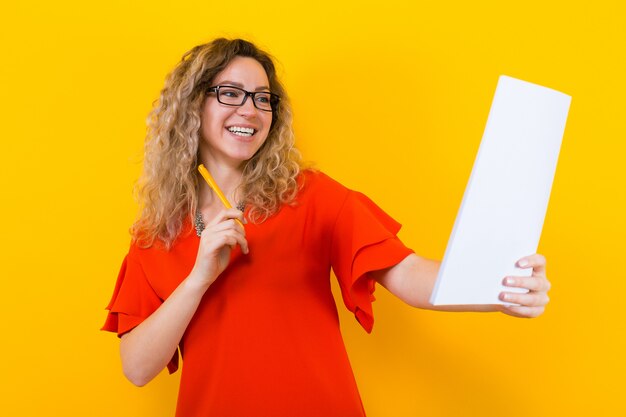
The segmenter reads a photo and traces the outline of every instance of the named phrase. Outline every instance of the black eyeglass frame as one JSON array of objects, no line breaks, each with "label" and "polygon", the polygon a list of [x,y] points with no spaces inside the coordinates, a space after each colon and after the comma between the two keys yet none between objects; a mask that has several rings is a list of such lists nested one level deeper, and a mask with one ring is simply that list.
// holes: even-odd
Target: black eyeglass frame
[{"label": "black eyeglass frame", "polygon": [[[280,97],[276,94],[267,91],[251,92],[238,87],[227,85],[216,85],[208,88],[206,91],[216,93],[216,97],[219,103],[225,105],[229,106],[238,107],[243,106],[247,100],[249,96],[251,97],[254,107],[261,111],[270,112],[276,112],[278,109],[278,105],[280,101]],[[234,89],[243,92],[244,94],[241,104],[236,104],[226,103],[221,101],[219,92],[220,88],[225,88]],[[257,94],[270,94],[270,109],[265,109],[258,107],[255,99]]]}]

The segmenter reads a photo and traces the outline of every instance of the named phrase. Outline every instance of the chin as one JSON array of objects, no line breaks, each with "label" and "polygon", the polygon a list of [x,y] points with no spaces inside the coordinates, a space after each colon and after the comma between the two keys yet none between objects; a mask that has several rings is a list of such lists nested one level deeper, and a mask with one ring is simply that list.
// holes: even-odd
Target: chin
[{"label": "chin", "polygon": [[240,164],[244,164],[252,158],[253,158],[256,153],[258,149],[253,152],[249,151],[241,152],[230,152],[225,155],[226,157],[227,158],[231,160]]},{"label": "chin", "polygon": [[226,137],[215,146],[211,146],[211,144],[202,144],[207,146],[201,146],[208,155],[212,155],[211,159],[217,160],[228,161],[229,165],[238,165],[243,164],[252,158],[262,146],[265,141],[251,140],[248,138],[243,139],[235,138],[235,140],[231,137]]},{"label": "chin", "polygon": [[256,143],[258,144],[251,143],[247,143],[242,146],[234,146],[229,149],[226,153],[227,156],[233,159],[239,160],[243,162],[247,161],[253,157],[258,151],[262,147],[263,143]]}]

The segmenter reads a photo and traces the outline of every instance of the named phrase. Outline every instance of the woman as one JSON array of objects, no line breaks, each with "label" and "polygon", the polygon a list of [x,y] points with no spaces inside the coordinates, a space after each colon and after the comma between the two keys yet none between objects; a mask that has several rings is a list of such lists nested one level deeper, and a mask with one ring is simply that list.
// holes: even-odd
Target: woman
[{"label": "woman", "polygon": [[[142,211],[132,230],[133,240],[120,272],[104,329],[119,333],[124,374],[139,387],[154,378],[166,365],[172,373],[178,368],[178,348],[185,359],[176,416],[296,416],[361,416],[365,415],[343,343],[329,281],[331,267],[339,281],[344,302],[368,333],[373,325],[371,304],[375,281],[412,306],[434,309],[428,302],[440,263],[418,257],[395,237],[400,226],[363,195],[349,190],[318,171],[302,170],[293,139],[290,104],[269,56],[247,41],[219,39],[190,50],[170,75],[149,120],[144,172],[138,188]],[[461,311],[499,311],[519,317],[534,317],[544,312],[549,284],[545,276],[545,260],[538,254],[520,260],[520,267],[533,268],[532,277],[508,277],[504,285],[529,289],[528,294],[502,293],[502,299],[520,306],[465,306],[440,308]],[[226,209],[197,173],[198,163],[206,166],[235,209]]]}]

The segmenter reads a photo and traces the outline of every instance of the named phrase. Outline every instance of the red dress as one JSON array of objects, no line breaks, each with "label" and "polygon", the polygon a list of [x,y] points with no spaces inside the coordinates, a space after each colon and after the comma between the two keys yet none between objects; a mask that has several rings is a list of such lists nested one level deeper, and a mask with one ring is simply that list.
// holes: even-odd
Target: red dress
[{"label": "red dress", "polygon": [[[365,415],[340,332],[337,310],[331,293],[330,278],[331,266],[338,279],[345,304],[368,333],[373,327],[372,308],[374,281],[366,272],[395,265],[411,253],[395,235],[401,226],[362,194],[349,190],[322,173],[304,172],[304,187],[300,192],[295,206],[285,206],[274,216],[259,224],[248,223],[245,227],[251,253],[244,255],[238,246],[233,250],[229,266],[206,292],[180,343],[180,351],[184,361],[176,413],[176,417],[209,416],[263,416],[280,417],[335,416],[348,417]],[[131,330],[156,310],[190,272],[194,264],[199,241],[191,225],[187,224],[184,231],[168,252],[156,245],[144,250],[132,244],[122,265],[103,329],[121,334]],[[172,373],[178,368],[178,354],[167,366]]]}]

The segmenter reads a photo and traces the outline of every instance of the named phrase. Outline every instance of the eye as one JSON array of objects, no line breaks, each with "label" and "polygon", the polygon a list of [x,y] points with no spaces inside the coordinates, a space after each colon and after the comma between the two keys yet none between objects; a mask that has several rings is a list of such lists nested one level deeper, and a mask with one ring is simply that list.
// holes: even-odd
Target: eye
[{"label": "eye", "polygon": [[255,97],[256,102],[264,104],[269,104],[271,100],[271,97],[269,93],[257,93]]},{"label": "eye", "polygon": [[228,98],[237,98],[241,96],[242,92],[237,89],[231,88],[220,88],[220,93],[223,97]]}]

